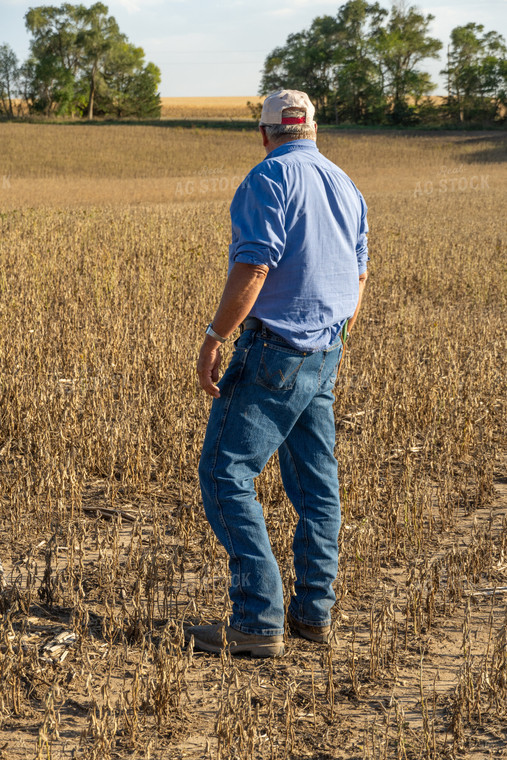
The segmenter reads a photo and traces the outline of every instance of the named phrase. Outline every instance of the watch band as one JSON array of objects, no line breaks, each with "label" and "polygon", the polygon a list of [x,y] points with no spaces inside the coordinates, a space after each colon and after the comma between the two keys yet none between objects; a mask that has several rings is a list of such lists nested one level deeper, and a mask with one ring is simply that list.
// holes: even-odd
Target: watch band
[{"label": "watch band", "polygon": [[211,323],[207,326],[205,333],[208,335],[223,344],[226,340],[227,339],[222,337],[213,330]]}]

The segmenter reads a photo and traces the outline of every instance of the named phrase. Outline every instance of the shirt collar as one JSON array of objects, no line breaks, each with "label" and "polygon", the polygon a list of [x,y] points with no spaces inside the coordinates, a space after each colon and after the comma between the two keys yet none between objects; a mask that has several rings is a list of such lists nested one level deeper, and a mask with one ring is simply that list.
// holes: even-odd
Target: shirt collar
[{"label": "shirt collar", "polygon": [[316,143],[313,139],[302,138],[304,139],[298,139],[284,143],[271,151],[265,158],[266,159],[277,157],[296,150],[314,150],[318,151]]}]

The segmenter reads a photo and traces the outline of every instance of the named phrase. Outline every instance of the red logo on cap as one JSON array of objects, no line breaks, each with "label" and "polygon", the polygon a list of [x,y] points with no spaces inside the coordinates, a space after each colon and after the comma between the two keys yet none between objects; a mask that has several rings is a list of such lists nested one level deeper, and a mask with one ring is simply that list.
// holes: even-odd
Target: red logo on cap
[{"label": "red logo on cap", "polygon": [[305,123],[306,120],[305,117],[282,117],[282,119],[281,123],[284,124],[300,124]]}]

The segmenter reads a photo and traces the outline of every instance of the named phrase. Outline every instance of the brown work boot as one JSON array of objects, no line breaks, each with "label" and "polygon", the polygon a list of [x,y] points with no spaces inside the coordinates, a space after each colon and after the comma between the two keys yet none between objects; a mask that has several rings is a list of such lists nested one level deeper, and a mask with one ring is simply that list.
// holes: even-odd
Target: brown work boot
[{"label": "brown work boot", "polygon": [[224,623],[210,625],[192,626],[185,630],[185,638],[188,642],[193,635],[196,649],[213,653],[220,653],[225,646],[230,649],[231,654],[248,654],[254,657],[272,657],[284,655],[283,635],[268,636],[244,633],[225,625],[225,643],[224,639]]},{"label": "brown work boot", "polygon": [[331,625],[315,626],[298,621],[288,611],[287,616],[288,623],[291,630],[303,638],[312,641],[320,643],[328,643],[331,632]]}]

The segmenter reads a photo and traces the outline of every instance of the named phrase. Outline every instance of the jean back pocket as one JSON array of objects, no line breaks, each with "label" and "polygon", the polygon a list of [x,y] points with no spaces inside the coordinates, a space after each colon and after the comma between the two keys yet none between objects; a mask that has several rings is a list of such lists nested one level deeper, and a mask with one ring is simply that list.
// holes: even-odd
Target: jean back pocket
[{"label": "jean back pocket", "polygon": [[262,350],[261,356],[256,378],[256,383],[273,391],[286,390],[291,390],[294,386],[299,372],[305,360],[305,356],[299,352],[265,343]]}]

